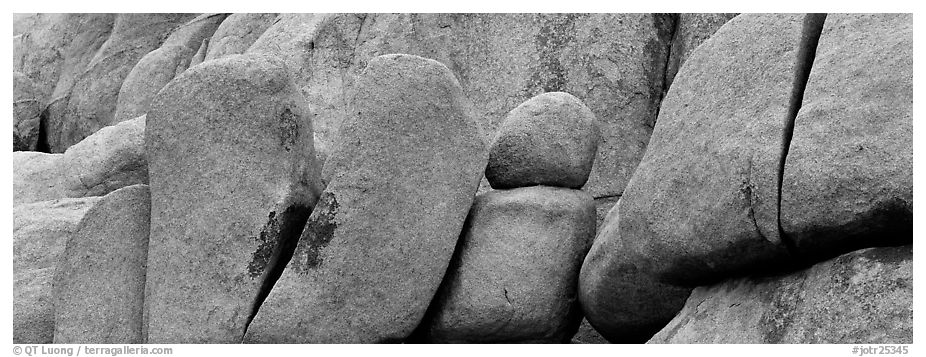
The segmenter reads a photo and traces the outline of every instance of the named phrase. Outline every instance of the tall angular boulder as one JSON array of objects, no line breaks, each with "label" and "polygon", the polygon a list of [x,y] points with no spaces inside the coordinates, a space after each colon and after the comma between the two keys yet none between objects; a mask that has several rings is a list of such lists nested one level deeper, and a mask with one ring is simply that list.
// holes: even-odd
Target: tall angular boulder
[{"label": "tall angular boulder", "polygon": [[272,25],[279,15],[273,13],[242,13],[238,14],[231,14],[222,22],[211,37],[210,44],[204,59],[209,60],[235,54],[242,54],[262,35],[264,31]]},{"label": "tall angular boulder", "polygon": [[13,207],[13,319],[13,344],[48,344],[53,342],[54,324],[53,282],[56,266],[70,234],[74,232],[84,215],[100,198],[95,196],[86,198],[69,198],[18,205]]},{"label": "tall angular boulder", "polygon": [[913,17],[909,14],[829,14],[825,21],[800,111],[795,120],[794,132],[783,173],[781,205],[781,227],[801,254],[818,259],[865,247],[913,243]]},{"label": "tall angular boulder", "polygon": [[698,46],[707,40],[722,26],[738,14],[734,13],[682,13],[678,15],[678,19],[676,24],[666,71],[666,83],[670,85],[673,81],[675,76],[683,65],[685,61]]},{"label": "tall angular boulder", "polygon": [[336,146],[324,167],[329,182],[300,239],[292,258],[249,327],[246,341],[260,343],[354,343],[400,341],[408,337],[420,322],[446,271],[487,161],[485,145],[457,80],[448,68],[436,61],[409,55],[383,55],[370,61],[361,78],[351,104],[349,120],[343,124]]},{"label": "tall angular boulder", "polygon": [[144,343],[142,332],[144,297],[150,210],[150,194],[147,185],[135,185],[119,189],[105,196],[86,213],[74,233],[70,235],[58,264],[54,281],[55,343],[82,344],[131,344]]},{"label": "tall angular boulder", "polygon": [[772,277],[735,279],[695,289],[682,311],[661,331],[652,338],[649,343],[729,343],[746,344],[775,343],[878,344],[909,344],[913,342],[913,248],[909,245],[900,247],[870,248],[852,252],[799,271]]},{"label": "tall angular boulder", "polygon": [[161,90],[150,105],[145,139],[151,191],[151,226],[146,287],[147,342],[153,343],[239,343],[254,310],[278,275],[321,191],[312,143],[313,135],[309,109],[282,62],[270,57],[255,55],[237,55],[208,62],[184,72]]},{"label": "tall angular boulder", "polygon": [[785,120],[788,112],[798,48],[801,41],[803,14],[744,14],[732,19],[690,56],[664,99],[647,151],[621,198],[620,235],[651,270],[658,281],[694,287],[733,275],[781,264],[790,258],[777,227],[778,169]]},{"label": "tall angular boulder", "polygon": [[586,192],[561,187],[534,186],[508,190],[490,191],[477,196],[447,274],[425,320],[420,328],[423,339],[429,342],[452,343],[567,343],[577,331],[582,315],[576,290],[579,268],[594,239],[595,227],[595,210],[593,198]]},{"label": "tall angular boulder", "polygon": [[117,15],[110,35],[76,79],[62,102],[50,107],[47,122],[47,141],[51,152],[62,152],[102,127],[114,124],[118,95],[124,80],[142,57],[161,46],[166,34],[194,16],[190,14],[168,14],[164,13],[146,14],[131,13]]}]

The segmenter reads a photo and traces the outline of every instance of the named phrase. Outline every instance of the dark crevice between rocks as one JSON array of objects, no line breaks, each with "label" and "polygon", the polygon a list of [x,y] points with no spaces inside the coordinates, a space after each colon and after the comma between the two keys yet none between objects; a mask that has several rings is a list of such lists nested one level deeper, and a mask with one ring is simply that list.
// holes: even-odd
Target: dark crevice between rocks
[{"label": "dark crevice between rocks", "polygon": [[669,74],[673,48],[678,31],[678,26],[680,19],[680,14],[675,13],[671,14],[654,14],[654,23],[660,40],[665,40],[666,45],[665,58],[662,62],[663,67],[661,72],[662,76],[661,81],[661,90],[658,94],[658,99],[656,100],[655,111],[652,121],[652,128],[654,128],[660,112],[662,101],[665,97],[668,91],[674,77],[670,77]]},{"label": "dark crevice between rocks", "polygon": [[270,212],[267,222],[263,228],[258,239],[260,245],[248,267],[249,275],[253,278],[260,278],[261,286],[257,294],[241,337],[243,341],[249,327],[260,308],[292,257],[303,229],[311,212],[311,207],[299,205],[294,205],[285,209],[282,213]]},{"label": "dark crevice between rocks", "polygon": [[778,170],[777,193],[777,223],[780,239],[785,248],[797,259],[801,260],[795,245],[795,241],[782,229],[781,219],[782,187],[785,167],[794,131],[796,117],[801,107],[805,91],[826,17],[826,14],[806,14],[802,26],[801,38],[797,51],[795,62],[793,79],[787,114],[784,120],[784,124]]},{"label": "dark crevice between rocks", "polygon": [[36,148],[36,152],[51,153],[50,146],[48,142],[48,128],[47,130],[49,112],[47,107],[41,112],[40,117],[38,135]]}]

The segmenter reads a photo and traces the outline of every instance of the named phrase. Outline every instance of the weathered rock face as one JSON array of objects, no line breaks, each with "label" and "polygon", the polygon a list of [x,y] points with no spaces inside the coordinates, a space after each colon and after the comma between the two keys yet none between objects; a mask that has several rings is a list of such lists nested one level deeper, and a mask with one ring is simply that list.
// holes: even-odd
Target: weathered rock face
[{"label": "weathered rock face", "polygon": [[119,91],[114,117],[116,123],[141,116],[147,113],[151,101],[160,89],[177,75],[187,69],[195,50],[180,45],[165,45],[145,55],[134,67],[124,80]]},{"label": "weathered rock face", "polygon": [[210,41],[210,45],[206,54],[205,60],[210,60],[234,54],[242,54],[261,36],[266,29],[272,25],[277,18],[277,14],[273,13],[242,13],[240,14],[231,14],[221,23],[212,36]]},{"label": "weathered rock face", "polygon": [[595,228],[595,211],[592,197],[584,191],[542,186],[534,186],[507,190],[491,191],[477,196],[470,211],[468,222],[442,285],[421,328],[424,339],[430,342],[455,343],[564,343],[569,341],[577,330],[582,316],[577,297],[577,279],[580,266],[594,238]]},{"label": "weathered rock face", "polygon": [[745,14],[736,17],[725,25],[689,57],[663,102],[657,123],[645,155],[621,199],[623,211],[632,213],[620,216],[620,234],[626,242],[633,242],[632,252],[645,259],[657,280],[691,286],[779,263],[789,256],[777,233],[778,166],[782,145],[781,140],[791,92],[795,59],[801,36],[803,14]]},{"label": "weathered rock face", "polygon": [[14,151],[35,151],[39,135],[40,117],[44,104],[40,99],[41,95],[30,80],[23,74],[19,72],[13,72],[13,141]]},{"label": "weathered rock face", "polygon": [[401,340],[409,336],[421,320],[445,273],[487,160],[485,145],[458,83],[449,69],[435,61],[408,55],[384,55],[371,60],[359,82],[351,108],[353,115],[343,125],[336,145],[324,168],[330,181],[308,222],[291,260],[249,327],[246,341],[264,343],[280,342],[301,343],[337,342],[342,343],[380,342]]},{"label": "weathered rock face", "polygon": [[14,278],[13,297],[13,344],[43,344],[52,343],[54,330],[54,313],[52,295],[52,284],[56,264],[69,236],[73,232],[84,215],[99,199],[97,196],[77,199],[72,198],[17,205],[13,206],[13,274]]},{"label": "weathered rock face", "polygon": [[782,187],[781,226],[801,253],[810,256],[831,255],[862,247],[912,243],[913,167],[912,85],[913,71],[913,23],[911,14],[832,14],[826,18],[800,112],[797,117],[784,172]]},{"label": "weathered rock face", "polygon": [[686,60],[699,45],[710,38],[719,28],[731,19],[739,14],[734,13],[681,13],[678,17],[666,71],[666,83],[671,84],[675,76]]},{"label": "weathered rock face", "polygon": [[605,344],[609,343],[605,338],[592,327],[586,319],[583,319],[580,324],[578,330],[570,342],[574,344]]},{"label": "weathered rock face", "polygon": [[150,194],[146,185],[134,185],[117,190],[101,198],[99,202],[89,210],[67,242],[58,264],[54,281],[54,343],[90,343],[99,344],[144,343],[142,336],[142,319],[149,226]]},{"label": "weathered rock face", "polygon": [[75,80],[66,98],[49,109],[47,124],[47,140],[51,152],[61,152],[104,126],[113,124],[118,95],[125,78],[143,56],[161,46],[167,33],[194,16],[190,14],[134,14],[117,14],[110,36]]},{"label": "weathered rock face", "polygon": [[64,185],[65,175],[60,164],[63,154],[51,154],[27,151],[13,152],[12,158],[13,188],[13,207],[20,204],[52,200],[68,196]]},{"label": "weathered rock face", "polygon": [[97,51],[110,35],[116,14],[42,14],[30,30],[21,34],[21,56],[14,56],[14,71],[22,72],[32,80],[41,94],[41,102],[52,103],[66,98],[74,82],[82,73]]},{"label": "weathered rock face", "polygon": [[220,25],[230,14],[225,13],[208,13],[201,14],[184,24],[177,27],[174,31],[170,32],[170,36],[164,41],[164,46],[179,45],[195,51],[199,48],[203,41],[208,40],[215,32]]},{"label": "weathered rock face", "polygon": [[738,279],[695,289],[681,313],[649,342],[654,343],[756,343],[905,344],[913,342],[913,265],[912,246],[873,248],[852,252],[801,271],[779,277]]},{"label": "weathered rock face", "polygon": [[204,39],[198,47],[198,49],[191,59],[189,64],[191,67],[199,64],[205,61],[205,58],[208,48],[210,42],[209,39]]},{"label": "weathered rock face", "polygon": [[284,15],[259,38],[249,51],[277,53],[294,67],[303,68],[296,78],[308,100],[318,111],[316,127],[322,146],[335,141],[340,123],[350,116],[346,100],[356,87],[357,77],[371,58],[384,53],[407,53],[435,59],[447,65],[459,79],[465,95],[474,102],[476,116],[489,138],[510,110],[531,97],[545,92],[560,91],[571,93],[587,105],[599,120],[602,140],[586,189],[596,197],[619,194],[642,156],[649,138],[663,93],[665,67],[673,23],[672,16],[641,14],[361,14],[332,15],[299,14]]},{"label": "weathered rock face", "polygon": [[186,71],[163,88],[153,101],[147,117],[146,145],[152,200],[146,300],[148,343],[240,343],[255,305],[259,303],[264,286],[276,278],[275,264],[294,241],[321,191],[312,140],[313,136],[309,110],[282,63],[270,57],[251,55],[238,55],[207,62]]},{"label": "weathered rock face", "polygon": [[622,236],[620,228],[620,200],[610,211],[602,224],[591,248],[584,260],[578,282],[579,300],[585,315],[591,325],[608,340],[615,343],[638,343],[645,342],[663,327],[683,307],[691,289],[661,283],[653,276],[651,264],[633,248],[641,242],[633,242]]},{"label": "weathered rock face", "polygon": [[515,108],[501,125],[489,150],[489,160],[485,174],[493,188],[500,189],[542,185],[580,189],[588,179],[600,138],[597,121],[591,111],[579,100],[570,94],[561,92],[551,92],[536,96]]},{"label": "weathered rock face", "polygon": [[14,204],[42,201],[66,197],[101,196],[122,187],[148,182],[147,163],[144,151],[145,116],[104,128],[71,147],[63,154],[51,154],[35,152],[18,152],[13,155]]}]

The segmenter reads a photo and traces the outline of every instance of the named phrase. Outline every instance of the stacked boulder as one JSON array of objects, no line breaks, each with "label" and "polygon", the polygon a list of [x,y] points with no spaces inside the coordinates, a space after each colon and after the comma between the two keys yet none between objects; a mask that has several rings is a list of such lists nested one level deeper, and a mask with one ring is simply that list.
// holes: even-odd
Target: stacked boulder
[{"label": "stacked boulder", "polygon": [[588,179],[599,140],[597,122],[593,113],[578,99],[568,93],[552,92],[539,95],[518,106],[508,115],[492,145],[486,175],[490,184],[498,189],[477,195],[445,279],[418,333],[420,341],[443,343],[563,343],[569,341],[578,328],[582,316],[577,301],[577,279],[579,268],[594,238],[596,213],[593,198],[579,189]]}]

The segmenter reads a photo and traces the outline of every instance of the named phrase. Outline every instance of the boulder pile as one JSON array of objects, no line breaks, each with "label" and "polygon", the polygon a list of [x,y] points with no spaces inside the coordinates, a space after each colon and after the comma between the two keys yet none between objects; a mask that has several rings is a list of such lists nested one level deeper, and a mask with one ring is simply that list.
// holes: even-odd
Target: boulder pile
[{"label": "boulder pile", "polygon": [[912,343],[912,70],[912,14],[128,14],[15,14],[13,30],[13,342],[19,344],[260,343]]}]

